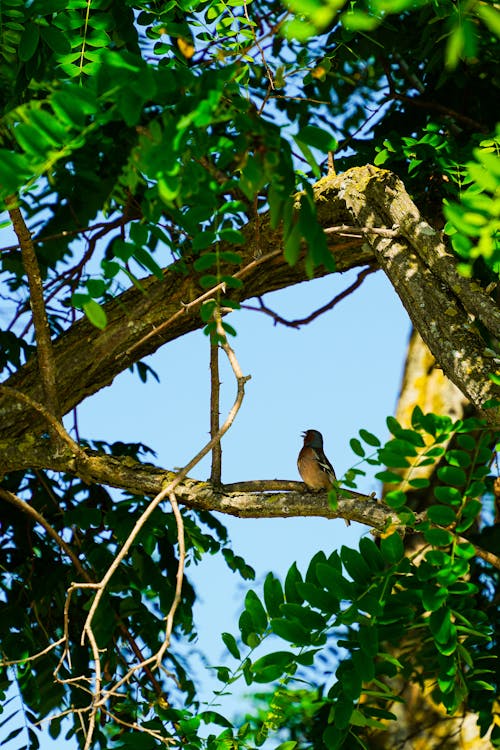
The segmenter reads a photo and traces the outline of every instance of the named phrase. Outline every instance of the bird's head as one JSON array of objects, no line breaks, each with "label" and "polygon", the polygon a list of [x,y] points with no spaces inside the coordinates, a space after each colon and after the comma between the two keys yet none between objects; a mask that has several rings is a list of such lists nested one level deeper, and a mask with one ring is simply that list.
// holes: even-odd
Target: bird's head
[{"label": "bird's head", "polygon": [[323,438],[321,433],[317,430],[313,429],[310,429],[303,432],[302,435],[304,439],[304,445],[307,445],[318,448],[322,448],[323,444]]}]

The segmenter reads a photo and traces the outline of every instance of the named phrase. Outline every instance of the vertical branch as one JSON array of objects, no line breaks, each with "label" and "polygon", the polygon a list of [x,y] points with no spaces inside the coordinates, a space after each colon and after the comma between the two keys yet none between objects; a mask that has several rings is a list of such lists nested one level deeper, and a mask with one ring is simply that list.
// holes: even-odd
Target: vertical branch
[{"label": "vertical branch", "polygon": [[165,651],[169,648],[173,629],[175,613],[181,601],[186,552],[185,545],[184,526],[182,516],[176,498],[175,493],[171,492],[169,497],[176,521],[177,529],[179,559],[176,577],[176,587],[173,601],[169,611],[165,619],[166,623],[165,639],[157,653],[156,660],[157,666],[160,667],[162,662]]},{"label": "vertical branch", "polygon": [[[210,369],[211,383],[210,406],[210,436],[212,440],[219,431],[220,401],[219,353],[218,337],[214,335],[210,337]],[[212,449],[211,482],[215,487],[221,484],[221,469],[222,451],[221,442],[217,441]]]},{"label": "vertical branch", "polygon": [[27,275],[30,295],[30,301],[38,353],[38,364],[45,404],[48,410],[59,422],[61,418],[57,389],[51,337],[43,296],[43,284],[31,234],[24,220],[15,196],[9,196],[6,201],[12,224],[20,245],[23,265]]}]

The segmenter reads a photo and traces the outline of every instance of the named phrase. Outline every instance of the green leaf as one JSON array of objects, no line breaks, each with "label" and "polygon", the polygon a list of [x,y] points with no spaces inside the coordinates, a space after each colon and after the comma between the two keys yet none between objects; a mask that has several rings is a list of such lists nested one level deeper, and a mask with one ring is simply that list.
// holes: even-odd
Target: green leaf
[{"label": "green leaf", "polygon": [[375,475],[375,478],[379,479],[381,482],[391,484],[400,484],[402,480],[401,476],[393,472],[386,470],[379,472]]},{"label": "green leaf", "polygon": [[279,678],[286,672],[288,667],[294,662],[293,654],[283,651],[278,651],[263,656],[252,664],[252,668],[255,682],[262,683],[271,682]]},{"label": "green leaf", "polygon": [[284,252],[285,260],[293,267],[296,263],[300,255],[301,241],[301,231],[298,223],[296,223],[285,239]]},{"label": "green leaf", "polygon": [[376,28],[380,24],[381,19],[360,10],[349,10],[349,12],[342,14],[341,21],[344,27],[352,31],[370,31]]},{"label": "green leaf", "polygon": [[363,458],[366,454],[364,449],[360,441],[356,438],[352,438],[349,442],[351,448],[355,454]]},{"label": "green leaf", "polygon": [[227,648],[230,653],[234,658],[239,660],[241,658],[237,643],[233,635],[224,631],[221,635],[223,641]]},{"label": "green leaf", "polygon": [[0,148],[0,195],[4,198],[11,194],[16,193],[22,184],[33,176],[33,171],[25,155]]},{"label": "green leaf", "polygon": [[413,443],[404,439],[398,437],[392,439],[386,444],[385,448],[393,453],[395,453],[404,456],[417,456],[417,451]]},{"label": "green leaf", "polygon": [[385,567],[384,559],[378,547],[372,539],[367,536],[362,536],[359,542],[359,549],[365,561],[372,571],[372,573],[383,570]]},{"label": "green leaf", "polygon": [[300,129],[300,130],[295,139],[319,150],[325,153],[329,151],[335,151],[338,145],[335,138],[325,130],[315,126],[308,125]]},{"label": "green leaf", "polygon": [[371,658],[376,656],[378,654],[379,646],[379,631],[375,624],[367,625],[362,624],[359,629],[358,634],[358,638],[361,650]]},{"label": "green leaf", "polygon": [[446,607],[441,607],[431,613],[429,620],[429,627],[436,641],[442,644],[448,643],[453,632],[454,626],[452,622],[450,609]]},{"label": "green leaf", "polygon": [[307,144],[301,141],[298,137],[294,137],[295,142],[302,152],[303,155],[310,166],[313,174],[318,180],[321,176],[321,171],[317,163],[311,150]]},{"label": "green leaf", "polygon": [[400,536],[396,531],[390,536],[381,539],[380,546],[381,553],[386,561],[392,564],[399,562],[404,555],[404,546]]},{"label": "green leaf", "polygon": [[372,433],[364,429],[360,429],[359,432],[361,438],[369,445],[374,447],[378,447],[381,445],[381,441]]},{"label": "green leaf", "polygon": [[343,576],[341,572],[334,566],[330,564],[324,564],[320,563],[317,567],[317,574],[320,584],[332,594],[335,598],[348,600],[352,598],[353,594],[353,584]]},{"label": "green leaf", "polygon": [[200,286],[205,289],[210,289],[218,285],[219,281],[218,277],[212,274],[206,274],[201,276],[199,280]]},{"label": "green leaf", "polygon": [[[198,233],[197,233],[192,242],[192,247],[194,251],[198,251],[203,250],[212,245],[216,242],[216,233],[212,231],[203,231]],[[214,252],[210,253],[206,253],[202,256],[206,263],[209,259],[213,262],[206,266],[203,265],[195,266],[196,270],[202,270],[216,264],[217,260],[217,253]],[[200,264],[202,260],[200,257]]]},{"label": "green leaf", "polygon": [[273,632],[278,636],[285,640],[297,645],[311,645],[311,633],[296,620],[280,619],[272,619],[270,624]]},{"label": "green leaf", "polygon": [[91,299],[83,304],[83,310],[91,323],[96,327],[103,330],[107,324],[107,316],[103,307],[93,299]]},{"label": "green leaf", "polygon": [[297,745],[297,741],[285,741],[277,746],[274,750],[295,750],[295,749]]},{"label": "green leaf", "polygon": [[462,493],[457,489],[453,487],[448,487],[438,486],[433,489],[435,498],[441,502],[456,506],[461,504],[462,500]]},{"label": "green leaf", "polygon": [[441,526],[448,526],[452,524],[456,521],[456,514],[450,506],[446,505],[432,505],[427,510],[427,516],[430,521]]},{"label": "green leaf", "polygon": [[65,55],[71,51],[71,46],[69,40],[64,33],[60,31],[53,26],[48,26],[40,25],[39,31],[43,39],[52,50],[59,55]]},{"label": "green leaf", "polygon": [[316,574],[316,568],[318,564],[328,562],[325,553],[321,550],[314,554],[310,561],[307,569],[305,578],[306,582],[315,584],[319,583]]},{"label": "green leaf", "polygon": [[288,570],[285,580],[285,593],[286,601],[300,604],[303,602],[303,598],[300,594],[297,588],[297,583],[301,583],[304,582],[295,562]]},{"label": "green leaf", "polygon": [[435,528],[431,528],[424,531],[424,536],[427,542],[432,545],[438,547],[443,546],[447,546],[451,544],[453,540],[453,535],[449,532],[443,529]]},{"label": "green leaf", "polygon": [[284,596],[282,587],[280,581],[270,572],[266,577],[263,588],[263,592],[265,605],[270,617],[279,617],[280,613],[280,607],[284,602]]},{"label": "green leaf", "polygon": [[281,606],[281,611],[283,618],[290,620],[295,620],[299,622],[310,630],[323,630],[326,626],[326,620],[321,614],[313,610],[307,606],[294,603],[286,603]]},{"label": "green leaf", "polygon": [[475,499],[469,499],[462,509],[459,520],[456,527],[457,532],[461,533],[471,527],[475,522],[482,509],[482,505],[480,501]]},{"label": "green leaf", "polygon": [[18,54],[21,61],[25,62],[32,58],[38,45],[39,39],[39,25],[34,23],[30,23],[25,26],[19,42]]},{"label": "green leaf", "polygon": [[347,572],[354,581],[358,583],[366,583],[370,581],[372,577],[371,570],[359,552],[346,546],[342,546],[340,555],[343,564]]},{"label": "green leaf", "polygon": [[401,490],[394,490],[387,493],[384,498],[385,501],[389,507],[396,509],[403,507],[406,503],[406,493]]},{"label": "green leaf", "polygon": [[460,468],[452,466],[445,466],[439,468],[437,471],[438,478],[446,484],[456,487],[463,487],[467,482],[467,477],[465,472]]},{"label": "green leaf", "polygon": [[447,589],[445,588],[428,584],[423,587],[422,592],[422,604],[426,610],[432,612],[441,608],[444,603],[447,599],[449,594]]},{"label": "green leaf", "polygon": [[384,447],[379,452],[379,457],[381,462],[392,468],[406,468],[410,466],[410,462],[407,460],[405,456],[394,452]]},{"label": "green leaf", "polygon": [[256,593],[252,590],[249,590],[246,595],[245,600],[245,609],[250,615],[254,628],[254,632],[261,634],[264,633],[268,625],[268,618],[264,607]]},{"label": "green leaf", "polygon": [[331,592],[327,591],[314,584],[306,582],[300,583],[300,582],[296,584],[298,593],[310,604],[329,616],[337,612],[339,608],[339,599],[332,595]]},{"label": "green leaf", "polygon": [[421,489],[426,488],[430,486],[430,481],[428,478],[422,477],[421,478],[417,478],[411,479],[408,480],[408,484],[412,487],[416,489]]},{"label": "green leaf", "polygon": [[164,278],[162,270],[149,251],[142,247],[136,246],[134,251],[133,256],[138,263],[151,272],[154,276],[160,280]]},{"label": "green leaf", "polygon": [[89,293],[91,297],[96,298],[101,298],[105,294],[107,287],[106,282],[102,279],[88,279],[86,285]]},{"label": "green leaf", "polygon": [[485,24],[496,36],[500,37],[500,11],[492,5],[488,5],[485,3],[479,3],[473,8],[477,14]]},{"label": "green leaf", "polygon": [[259,636],[255,633],[253,620],[249,612],[245,609],[240,615],[238,623],[243,643],[251,647],[255,647],[260,642]]},{"label": "green leaf", "polygon": [[466,468],[471,465],[471,456],[465,451],[457,449],[450,449],[446,454],[446,459],[448,463],[452,466],[456,466]]}]

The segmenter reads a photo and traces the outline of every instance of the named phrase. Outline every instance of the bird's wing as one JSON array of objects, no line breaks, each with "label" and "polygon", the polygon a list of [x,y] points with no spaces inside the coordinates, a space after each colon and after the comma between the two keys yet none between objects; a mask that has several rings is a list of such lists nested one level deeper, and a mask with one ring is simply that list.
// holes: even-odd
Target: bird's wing
[{"label": "bird's wing", "polygon": [[318,465],[328,476],[332,480],[336,481],[336,477],[335,472],[331,464],[328,459],[323,452],[313,449]]}]

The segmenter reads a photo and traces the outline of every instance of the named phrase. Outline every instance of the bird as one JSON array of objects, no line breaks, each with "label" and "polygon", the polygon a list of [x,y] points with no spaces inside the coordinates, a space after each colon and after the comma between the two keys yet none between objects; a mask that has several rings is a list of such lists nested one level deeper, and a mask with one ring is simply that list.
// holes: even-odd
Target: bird
[{"label": "bird", "polygon": [[[318,430],[312,429],[307,429],[302,435],[304,442],[298,456],[297,464],[299,473],[303,481],[310,490],[317,491],[324,489],[331,489],[336,481],[336,477],[335,472],[323,449],[323,436]],[[346,520],[346,525],[350,525],[350,521]]]}]

